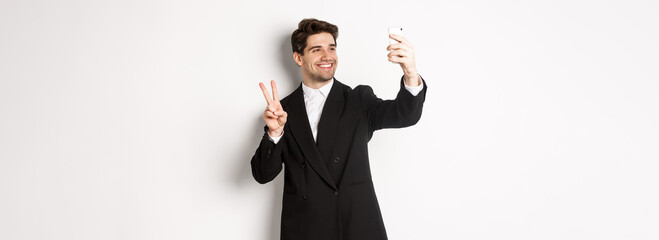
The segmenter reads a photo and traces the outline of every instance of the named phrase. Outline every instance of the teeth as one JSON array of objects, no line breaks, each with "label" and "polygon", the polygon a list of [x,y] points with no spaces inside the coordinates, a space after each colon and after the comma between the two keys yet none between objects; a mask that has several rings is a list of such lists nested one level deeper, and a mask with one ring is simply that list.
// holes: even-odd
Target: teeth
[{"label": "teeth", "polygon": [[331,67],[331,64],[327,64],[325,65],[320,65],[320,67],[327,68],[327,67]]}]

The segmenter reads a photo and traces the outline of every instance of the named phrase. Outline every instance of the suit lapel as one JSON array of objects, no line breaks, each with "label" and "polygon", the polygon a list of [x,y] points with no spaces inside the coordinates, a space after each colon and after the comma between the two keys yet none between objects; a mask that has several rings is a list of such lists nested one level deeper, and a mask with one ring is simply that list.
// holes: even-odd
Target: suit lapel
[{"label": "suit lapel", "polygon": [[323,162],[317,147],[314,141],[305,107],[302,87],[301,85],[291,94],[291,98],[288,110],[288,124],[293,136],[298,144],[304,156],[306,157],[309,164],[323,180],[333,188],[337,190],[337,188],[332,180],[328,171]]},{"label": "suit lapel", "polygon": [[329,158],[331,158],[330,154],[337,128],[338,121],[342,113],[345,101],[344,99],[343,84],[334,79],[333,85],[326,100],[318,127],[317,145],[321,157]]}]

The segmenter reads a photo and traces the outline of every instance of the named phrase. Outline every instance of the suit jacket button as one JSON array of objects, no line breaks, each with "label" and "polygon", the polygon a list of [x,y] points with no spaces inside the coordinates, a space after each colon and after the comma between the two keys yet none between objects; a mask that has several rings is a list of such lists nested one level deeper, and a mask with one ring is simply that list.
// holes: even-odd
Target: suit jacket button
[{"label": "suit jacket button", "polygon": [[306,165],[304,162],[300,164],[300,168],[305,168],[305,164]]},{"label": "suit jacket button", "polygon": [[307,200],[309,197],[309,196],[305,194],[303,197],[303,199]]},{"label": "suit jacket button", "polygon": [[335,191],[334,193],[336,197],[337,196],[339,195],[339,191]]},{"label": "suit jacket button", "polygon": [[337,156],[334,160],[334,163],[338,163],[340,160],[341,159]]}]

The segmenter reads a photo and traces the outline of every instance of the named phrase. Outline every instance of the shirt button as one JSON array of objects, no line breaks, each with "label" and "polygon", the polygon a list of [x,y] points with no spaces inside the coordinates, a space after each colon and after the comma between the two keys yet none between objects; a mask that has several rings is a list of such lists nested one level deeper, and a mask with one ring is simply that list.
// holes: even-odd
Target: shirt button
[{"label": "shirt button", "polygon": [[339,195],[339,191],[335,191],[334,193],[336,197],[337,196]]}]

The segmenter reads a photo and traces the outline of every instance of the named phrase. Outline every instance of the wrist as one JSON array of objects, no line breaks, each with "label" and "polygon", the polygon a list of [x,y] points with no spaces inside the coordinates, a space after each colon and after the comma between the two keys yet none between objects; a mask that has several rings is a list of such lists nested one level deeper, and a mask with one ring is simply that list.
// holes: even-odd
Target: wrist
[{"label": "wrist", "polygon": [[404,81],[407,86],[418,86],[421,84],[420,77],[418,74],[414,73],[415,74],[405,74],[404,77]]},{"label": "wrist", "polygon": [[283,133],[283,129],[279,128],[281,129],[269,130],[268,129],[268,134],[272,137],[280,137]]}]

